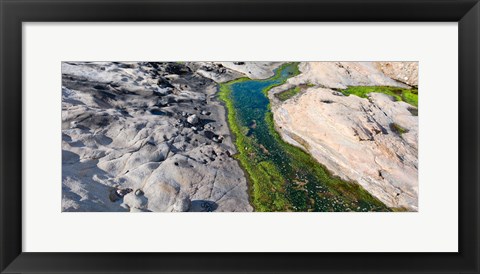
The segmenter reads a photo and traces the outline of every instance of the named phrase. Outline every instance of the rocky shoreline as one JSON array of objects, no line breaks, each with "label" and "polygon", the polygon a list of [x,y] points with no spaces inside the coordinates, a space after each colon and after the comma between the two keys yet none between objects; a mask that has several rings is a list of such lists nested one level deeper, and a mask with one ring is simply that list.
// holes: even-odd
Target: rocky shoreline
[{"label": "rocky shoreline", "polygon": [[[283,62],[62,62],[62,211],[117,211],[146,212],[253,211],[246,173],[233,156],[237,153],[227,116],[227,108],[218,98],[218,86],[239,78],[262,79],[270,78]],[[268,92],[275,127],[285,141],[306,151],[335,175],[347,181],[355,181],[383,203],[395,210],[418,211],[418,108],[403,102],[393,100],[388,94],[370,93],[363,98],[352,95],[346,96],[340,91],[352,86],[385,86],[406,89],[418,86],[418,62],[303,62],[299,64],[300,74],[275,87]]]},{"label": "rocky shoreline", "polygon": [[237,151],[232,141],[226,120],[225,109],[215,97],[217,86],[215,81],[228,81],[245,75],[215,63],[99,62],[63,62],[62,67],[62,211],[252,211],[248,199],[246,179],[236,160],[230,156]]},{"label": "rocky shoreline", "polygon": [[[418,117],[411,110],[417,108],[404,102],[397,102],[387,95],[378,93],[369,93],[365,99],[352,95],[346,96],[337,90],[353,86],[389,86],[403,88],[411,88],[408,84],[418,87],[418,64],[414,62],[309,62],[300,64],[301,74],[288,80],[284,85],[273,88],[269,93],[276,128],[284,140],[307,151],[336,175],[343,179],[357,182],[388,206],[397,210],[418,211]],[[286,101],[281,101],[274,95],[299,86],[305,86],[304,90]]]}]

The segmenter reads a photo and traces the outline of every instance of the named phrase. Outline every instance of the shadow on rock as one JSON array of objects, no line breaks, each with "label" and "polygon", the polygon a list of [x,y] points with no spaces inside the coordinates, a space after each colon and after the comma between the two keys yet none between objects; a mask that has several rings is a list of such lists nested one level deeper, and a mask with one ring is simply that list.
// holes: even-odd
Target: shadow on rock
[{"label": "shadow on rock", "polygon": [[75,211],[79,212],[110,211],[108,212],[121,211],[128,211],[121,206],[122,200],[118,200],[117,202],[113,202],[108,198],[112,187],[100,182],[108,180],[108,174],[98,167],[99,159],[81,161],[80,156],[77,154],[66,150],[62,150],[62,212],[68,212]]},{"label": "shadow on rock", "polygon": [[216,210],[218,208],[218,204],[212,201],[204,200],[193,200],[191,203],[190,210],[188,211],[193,212],[212,212]]}]

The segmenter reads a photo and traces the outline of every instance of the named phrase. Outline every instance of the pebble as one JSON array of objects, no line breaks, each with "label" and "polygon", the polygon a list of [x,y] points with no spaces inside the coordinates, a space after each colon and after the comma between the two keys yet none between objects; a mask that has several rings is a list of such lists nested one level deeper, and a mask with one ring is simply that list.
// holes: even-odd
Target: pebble
[{"label": "pebble", "polygon": [[199,122],[199,118],[194,114],[189,116],[188,115],[187,122],[193,125],[197,124]]}]

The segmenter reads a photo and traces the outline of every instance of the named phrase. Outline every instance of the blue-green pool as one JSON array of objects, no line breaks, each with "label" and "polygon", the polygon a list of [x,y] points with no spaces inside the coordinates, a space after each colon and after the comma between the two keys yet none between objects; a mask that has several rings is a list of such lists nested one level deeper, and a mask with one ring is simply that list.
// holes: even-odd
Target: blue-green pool
[{"label": "blue-green pool", "polygon": [[282,66],[276,70],[274,76],[265,80],[259,80],[243,79],[230,82],[221,86],[220,96],[226,103],[229,113],[229,120],[230,126],[236,138],[236,145],[239,151],[236,156],[250,179],[251,189],[250,193],[253,206],[259,211],[389,211],[387,207],[354,182],[346,182],[337,177],[333,176],[309,154],[301,149],[284,142],[274,128],[273,123],[273,118],[266,93],[271,87],[284,83],[287,79],[299,73],[297,63],[290,63]]}]

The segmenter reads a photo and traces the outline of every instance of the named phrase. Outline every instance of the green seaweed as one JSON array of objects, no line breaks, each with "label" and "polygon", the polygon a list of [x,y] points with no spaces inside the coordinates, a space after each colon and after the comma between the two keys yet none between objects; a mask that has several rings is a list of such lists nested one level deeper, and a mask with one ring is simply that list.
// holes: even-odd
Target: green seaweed
[{"label": "green seaweed", "polygon": [[285,101],[290,98],[301,92],[301,88],[297,86],[291,89],[277,93],[275,95],[279,100],[284,101]]},{"label": "green seaweed", "polygon": [[413,106],[418,107],[418,88],[411,88],[411,89],[395,87],[385,86],[350,86],[346,89],[339,90],[346,96],[355,95],[362,98],[368,98],[368,94],[373,93],[371,92],[382,93],[388,95],[395,99],[395,101],[402,101],[407,103]]},{"label": "green seaweed", "polygon": [[389,125],[391,130],[401,136],[403,134],[408,132],[409,130],[404,128],[398,124],[396,123],[392,123]]},{"label": "green seaweed", "polygon": [[306,89],[310,87],[314,87],[316,85],[309,83],[305,84],[301,84],[290,89],[276,93],[274,96],[283,102],[291,98],[300,93]]},{"label": "green seaweed", "polygon": [[[384,204],[371,195],[358,184],[354,182],[345,181],[338,177],[333,175],[304,150],[286,143],[275,129],[273,118],[268,99],[257,97],[255,103],[259,100],[267,104],[260,114],[254,108],[243,110],[250,113],[239,113],[241,107],[244,106],[244,102],[236,102],[232,93],[234,85],[248,84],[254,81],[265,83],[262,89],[263,96],[273,87],[284,83],[288,77],[280,78],[283,70],[288,69],[290,78],[299,73],[297,63],[280,66],[273,77],[265,80],[254,80],[243,78],[219,85],[219,97],[225,104],[227,108],[229,126],[234,136],[238,153],[234,155],[248,176],[251,201],[256,211],[391,211]],[[255,119],[256,124],[253,134],[249,134],[249,130],[245,130],[252,114],[263,115],[264,119]],[[242,100],[255,100],[244,96]]]}]

